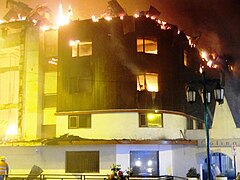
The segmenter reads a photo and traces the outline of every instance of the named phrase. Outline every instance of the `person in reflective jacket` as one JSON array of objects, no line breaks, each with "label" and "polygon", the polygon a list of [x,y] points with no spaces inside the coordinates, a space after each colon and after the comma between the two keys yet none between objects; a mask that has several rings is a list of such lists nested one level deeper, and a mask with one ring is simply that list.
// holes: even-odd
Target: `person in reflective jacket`
[{"label": "person in reflective jacket", "polygon": [[0,156],[0,180],[3,180],[7,178],[9,169],[8,165],[6,161],[6,157],[4,156]]}]

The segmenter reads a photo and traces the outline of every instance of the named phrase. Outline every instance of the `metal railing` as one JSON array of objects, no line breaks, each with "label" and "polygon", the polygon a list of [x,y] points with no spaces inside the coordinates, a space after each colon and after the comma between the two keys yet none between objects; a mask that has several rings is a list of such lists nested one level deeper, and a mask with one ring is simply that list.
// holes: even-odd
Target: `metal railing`
[{"label": "metal railing", "polygon": [[[38,175],[20,174],[10,174],[4,179],[7,180],[108,180],[108,176],[106,175],[91,175],[73,174],[44,174]],[[161,176],[131,176],[126,179],[131,180],[184,180],[188,179],[186,177],[172,176],[167,175],[163,175]]]}]

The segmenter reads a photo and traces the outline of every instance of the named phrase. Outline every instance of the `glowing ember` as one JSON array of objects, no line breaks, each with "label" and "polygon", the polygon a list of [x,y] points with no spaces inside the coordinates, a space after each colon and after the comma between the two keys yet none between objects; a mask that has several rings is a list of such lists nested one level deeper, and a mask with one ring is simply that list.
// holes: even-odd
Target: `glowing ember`
[{"label": "glowing ember", "polygon": [[204,51],[202,51],[201,54],[202,59],[203,59],[207,61],[207,53]]},{"label": "glowing ember", "polygon": [[54,58],[53,58],[47,62],[50,64],[57,65],[57,63],[58,59]]},{"label": "glowing ember", "polygon": [[207,63],[208,68],[209,67],[212,67],[213,63],[212,60],[209,60]]},{"label": "glowing ember", "polygon": [[139,17],[139,14],[134,14],[134,17],[137,18]]},{"label": "glowing ember", "polygon": [[192,42],[192,38],[189,36],[187,36],[188,42],[189,40],[189,45],[192,47],[196,47],[196,45]]},{"label": "glowing ember", "polygon": [[113,20],[112,19],[112,17],[108,16],[107,16],[103,18],[106,20],[109,21]]},{"label": "glowing ember", "polygon": [[99,18],[96,18],[93,14],[92,16],[92,21],[94,22],[98,22],[99,20]]},{"label": "glowing ember", "polygon": [[48,26],[44,26],[46,25],[42,26],[39,28],[43,31],[46,31],[50,29],[50,27]]}]

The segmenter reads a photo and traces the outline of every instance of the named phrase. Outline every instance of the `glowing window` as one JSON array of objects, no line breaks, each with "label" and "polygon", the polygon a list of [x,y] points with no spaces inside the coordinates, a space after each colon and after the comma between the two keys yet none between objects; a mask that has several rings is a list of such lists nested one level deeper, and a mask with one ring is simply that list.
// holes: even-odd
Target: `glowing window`
[{"label": "glowing window", "polygon": [[187,52],[188,51],[184,51],[184,66],[188,66]]},{"label": "glowing window", "polygon": [[152,73],[146,73],[148,74],[138,75],[137,78],[137,90],[140,91],[144,91],[144,90],[152,92],[157,92],[159,91],[158,84],[158,74]]},{"label": "glowing window", "polygon": [[137,52],[142,52],[150,54],[158,54],[157,38],[146,37],[144,38],[137,38]]},{"label": "glowing window", "polygon": [[147,113],[145,114],[139,114],[139,126],[142,127],[163,127],[163,115],[158,113]]},{"label": "glowing window", "polygon": [[70,41],[69,45],[72,47],[72,57],[77,57],[88,56],[92,55],[92,42],[88,41],[84,41],[74,40],[75,41]]},{"label": "glowing window", "polygon": [[130,151],[130,167],[132,170],[133,176],[159,176],[159,152],[157,151]]}]

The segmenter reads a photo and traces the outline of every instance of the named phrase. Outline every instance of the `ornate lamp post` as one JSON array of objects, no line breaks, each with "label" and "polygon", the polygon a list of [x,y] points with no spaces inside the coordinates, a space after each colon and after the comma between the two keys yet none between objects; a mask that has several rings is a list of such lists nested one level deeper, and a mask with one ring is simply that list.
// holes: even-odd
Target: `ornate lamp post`
[{"label": "ornate lamp post", "polygon": [[200,87],[202,91],[203,95],[204,111],[204,117],[206,133],[207,153],[207,167],[208,179],[211,180],[212,180],[211,169],[211,158],[210,147],[209,128],[209,124],[208,105],[211,101],[211,92],[208,90],[210,86],[216,85],[215,86],[214,92],[215,100],[220,104],[222,104],[224,99],[224,90],[220,85],[220,79],[206,79],[205,72],[203,72],[202,75],[202,79],[199,81],[194,81],[190,82],[187,92],[187,101],[190,103],[194,103],[196,100],[196,96],[197,92],[194,86]]}]

